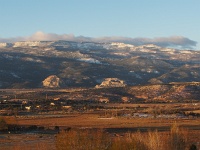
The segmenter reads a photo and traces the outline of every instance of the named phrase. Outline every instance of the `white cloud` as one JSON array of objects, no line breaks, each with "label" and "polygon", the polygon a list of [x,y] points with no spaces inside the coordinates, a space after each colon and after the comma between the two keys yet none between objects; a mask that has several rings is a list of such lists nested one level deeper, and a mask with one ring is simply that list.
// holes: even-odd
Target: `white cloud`
[{"label": "white cloud", "polygon": [[52,41],[61,40],[74,41],[92,42],[122,42],[135,45],[154,44],[163,47],[167,47],[184,48],[194,48],[197,44],[197,42],[185,37],[179,36],[164,37],[150,38],[138,38],[120,37],[116,36],[108,37],[100,37],[96,38],[80,36],[75,36],[72,34],[61,34],[61,35],[53,33],[46,33],[39,31],[28,37],[24,37],[6,38],[0,38],[0,42],[7,42],[26,41]]}]

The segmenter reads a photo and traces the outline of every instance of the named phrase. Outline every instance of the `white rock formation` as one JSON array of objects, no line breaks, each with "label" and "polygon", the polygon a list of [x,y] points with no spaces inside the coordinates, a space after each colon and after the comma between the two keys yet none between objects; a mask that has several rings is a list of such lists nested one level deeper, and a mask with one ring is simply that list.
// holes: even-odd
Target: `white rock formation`
[{"label": "white rock formation", "polygon": [[95,88],[105,88],[108,87],[106,88],[113,87],[125,87],[126,85],[124,81],[117,78],[105,78],[104,80],[100,85],[96,85]]},{"label": "white rock formation", "polygon": [[43,82],[42,80],[42,86],[48,88],[59,88],[61,83],[60,77],[59,79],[56,75],[50,75],[52,76],[48,76]]}]

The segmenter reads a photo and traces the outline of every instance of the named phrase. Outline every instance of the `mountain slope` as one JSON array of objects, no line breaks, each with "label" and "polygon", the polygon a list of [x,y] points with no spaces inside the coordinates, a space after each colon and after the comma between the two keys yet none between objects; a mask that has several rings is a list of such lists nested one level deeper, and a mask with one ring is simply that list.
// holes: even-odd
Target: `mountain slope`
[{"label": "mountain slope", "polygon": [[200,51],[180,50],[160,47],[152,44],[148,45],[136,46],[123,43],[105,43],[83,42],[57,41],[30,41],[28,42],[4,43],[0,43],[0,88],[36,88],[41,86],[43,80],[44,80],[51,75],[56,75],[63,83],[60,87],[93,87],[100,84],[105,78],[117,78],[124,81],[129,85],[135,85],[153,83],[185,82],[200,81],[200,58]]}]

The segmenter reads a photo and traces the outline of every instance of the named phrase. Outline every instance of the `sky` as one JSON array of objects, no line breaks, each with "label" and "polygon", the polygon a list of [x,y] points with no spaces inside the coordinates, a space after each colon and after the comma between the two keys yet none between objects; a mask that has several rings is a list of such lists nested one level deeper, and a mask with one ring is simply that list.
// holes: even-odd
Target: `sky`
[{"label": "sky", "polygon": [[84,40],[105,41],[117,41],[130,43],[138,45],[141,44],[152,43],[165,46],[176,46],[182,48],[200,50],[200,16],[200,0],[0,0],[0,42],[12,42],[24,40],[75,40],[80,39]]}]

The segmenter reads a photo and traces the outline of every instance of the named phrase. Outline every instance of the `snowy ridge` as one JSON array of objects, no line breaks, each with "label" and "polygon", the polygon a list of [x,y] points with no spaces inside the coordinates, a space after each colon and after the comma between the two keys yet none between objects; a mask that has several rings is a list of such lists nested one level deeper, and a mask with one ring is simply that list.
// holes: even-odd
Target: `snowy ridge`
[{"label": "snowy ridge", "polygon": [[13,47],[28,47],[31,46],[29,47],[36,46],[47,46],[53,43],[54,42],[46,41],[28,41],[24,42],[15,42],[13,45]]},{"label": "snowy ridge", "polygon": [[14,45],[11,43],[0,43],[0,48],[3,47],[12,47]]},{"label": "snowy ridge", "polygon": [[103,48],[108,49],[132,49],[136,46],[129,44],[115,42],[112,42],[112,43],[103,44]]},{"label": "snowy ridge", "polygon": [[[0,47],[57,47],[70,48],[83,50],[94,49],[101,49],[114,50],[127,50],[132,51],[139,50],[137,51],[147,52],[155,50],[167,51],[169,52],[174,51],[174,49],[166,48],[162,48],[156,45],[152,44],[137,46],[131,44],[119,43],[120,42],[104,43],[86,42],[81,42],[65,41],[59,40],[61,41],[24,41],[12,43],[0,43]],[[186,51],[185,52],[186,54]]]},{"label": "snowy ridge", "polygon": [[[200,51],[180,50],[160,47],[152,44],[137,46],[129,44],[116,42],[110,43],[84,42],[65,41],[59,40],[61,41],[33,41],[10,43],[0,43],[0,65],[1,71],[0,87],[5,88],[9,87],[10,88],[16,87],[29,88],[42,86],[47,88],[56,87],[68,87],[86,86],[93,87],[98,84],[104,79],[106,79],[103,83],[97,86],[110,87],[124,87],[126,82],[129,85],[138,85],[150,83],[155,83],[186,82],[199,82],[200,76],[200,67],[199,65]],[[48,77],[49,80],[43,80]],[[56,76],[49,76],[52,74]]]},{"label": "snowy ridge", "polygon": [[[102,63],[98,61],[97,61],[91,57],[95,52],[96,54],[100,54],[104,57],[108,54],[112,57],[117,57],[126,58],[135,56],[139,55],[144,57],[161,59],[169,57],[174,60],[177,59],[188,59],[188,60],[196,56],[195,54],[199,55],[199,51],[182,50],[178,50],[170,48],[163,48],[153,44],[142,45],[140,46],[136,46],[129,44],[121,43],[117,42],[107,43],[83,42],[63,41],[61,40],[59,41],[32,41],[9,43],[0,43],[0,47],[6,49],[1,49],[2,52],[7,52],[6,48],[10,48],[8,52],[19,52],[24,54],[28,54],[36,56],[51,56],[71,58],[75,59],[79,59],[79,61],[83,61],[93,63]],[[22,47],[22,49],[14,49],[21,47]],[[184,55],[189,54],[186,56]],[[85,59],[80,59],[83,58]],[[199,58],[194,58],[197,59]]]}]

